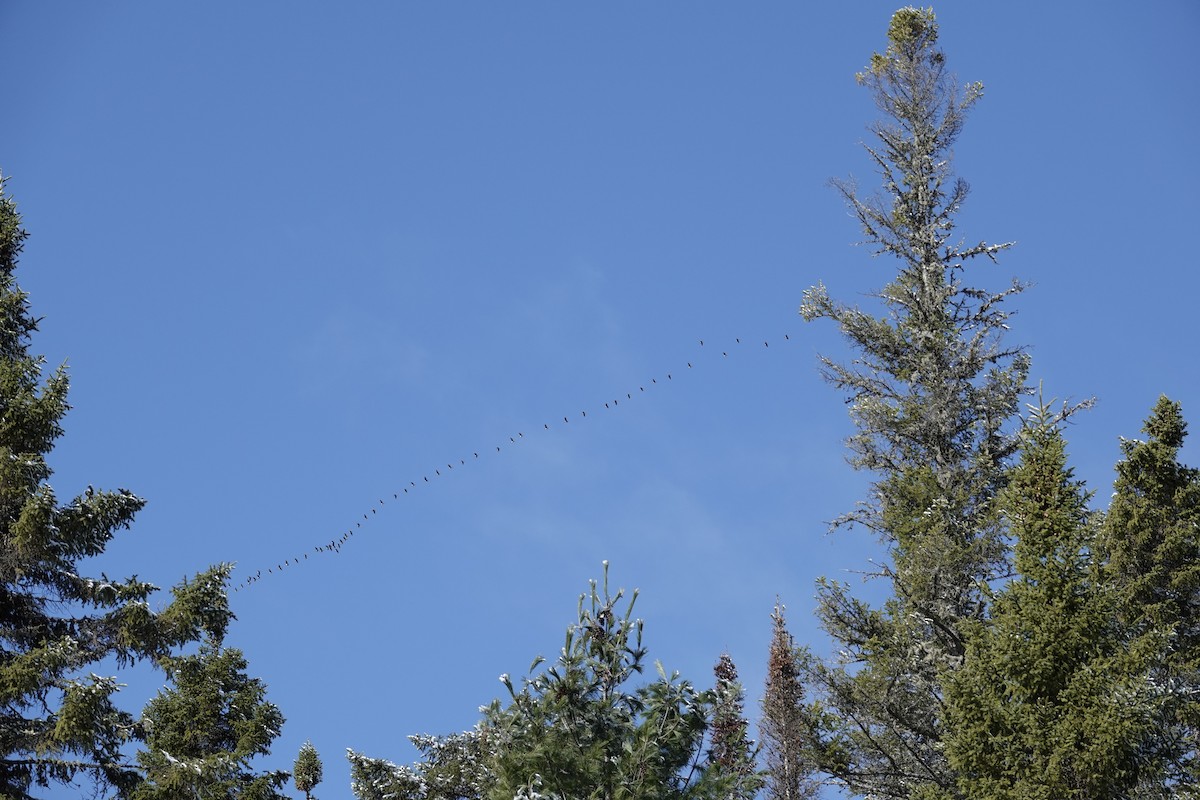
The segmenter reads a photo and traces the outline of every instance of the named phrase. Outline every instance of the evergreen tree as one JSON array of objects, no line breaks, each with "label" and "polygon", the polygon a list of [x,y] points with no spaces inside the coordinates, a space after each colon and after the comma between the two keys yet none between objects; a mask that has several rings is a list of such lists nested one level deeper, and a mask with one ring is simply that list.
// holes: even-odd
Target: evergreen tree
[{"label": "evergreen tree", "polygon": [[1101,578],[1094,556],[1096,526],[1090,522],[1086,496],[1068,468],[1063,439],[1044,408],[1032,418],[1022,457],[1000,502],[1015,538],[1015,564],[1019,575],[994,598],[990,619],[969,624],[964,666],[947,680],[946,747],[951,764],[958,770],[961,794],[974,800],[1048,800],[1067,798],[1126,798],[1138,783],[1143,761],[1140,743],[1153,724],[1143,648],[1128,649],[1118,618],[1119,596]]},{"label": "evergreen tree", "polygon": [[495,784],[488,796],[491,800],[511,800],[516,797],[594,798],[598,800],[648,800],[722,796],[731,781],[718,779],[720,770],[707,770],[703,750],[711,697],[658,667],[659,679],[632,691],[625,684],[643,670],[642,621],[632,618],[637,592],[623,609],[618,608],[624,592],[609,593],[606,564],[602,589],[593,581],[590,593],[580,597],[578,622],[569,628],[558,660],[526,681],[520,692],[513,689],[507,675],[501,677],[509,687],[511,704],[503,708],[497,700],[486,713],[488,735],[496,737]]},{"label": "evergreen tree", "polygon": [[714,698],[710,736],[711,744],[708,756],[711,769],[727,776],[731,783],[730,800],[751,800],[762,783],[761,777],[756,773],[754,744],[748,737],[749,724],[744,716],[744,692],[738,678],[736,667],[729,654],[723,653],[714,668],[716,681],[713,691]]},{"label": "evergreen tree", "polygon": [[1141,791],[1146,796],[1183,795],[1185,790],[1200,794],[1200,584],[1200,470],[1182,465],[1177,458],[1187,433],[1180,406],[1162,396],[1143,428],[1149,439],[1122,441],[1123,460],[1118,464],[1115,489],[1105,521],[1103,554],[1107,557],[1106,574],[1118,593],[1119,617],[1126,627],[1130,648],[1154,651],[1150,678],[1157,705],[1156,723],[1149,738],[1143,742],[1144,757],[1154,766],[1147,768]]},{"label": "evergreen tree", "polygon": [[305,742],[299,752],[293,768],[293,779],[297,790],[304,792],[306,800],[314,800],[311,792],[323,780],[323,765],[316,749],[309,740]]},{"label": "evergreen tree", "polygon": [[159,657],[204,633],[222,636],[229,617],[224,590],[213,571],[175,589],[173,603],[157,614],[148,603],[156,587],[139,580],[81,577],[78,562],[101,553],[118,530],[128,527],[145,501],[127,490],[101,491],[91,488],[62,504],[48,481],[52,473],[47,461],[68,410],[66,370],[60,367],[42,381],[43,359],[29,353],[30,336],[38,329],[26,296],[15,282],[14,273],[26,234],[15,205],[0,178],[0,797],[27,798],[31,789],[89,779],[101,787],[131,788],[140,778],[120,750],[137,732],[133,716],[112,701],[119,684],[115,676],[89,674],[103,662],[123,667],[143,659]]},{"label": "evergreen tree", "polygon": [[1024,353],[1001,342],[1009,314],[1001,306],[1021,285],[991,291],[964,283],[966,267],[982,258],[993,259],[1007,244],[964,245],[954,236],[955,218],[969,191],[966,182],[951,173],[950,154],[969,110],[983,94],[981,83],[957,89],[937,46],[938,28],[932,11],[908,7],[893,14],[884,53],[876,53],[858,80],[870,90],[885,120],[874,125],[875,144],[865,147],[883,179],[882,195],[861,196],[853,182],[834,182],[861,224],[867,242],[898,261],[898,275],[877,294],[884,316],[837,303],[820,284],[807,292],[801,310],[805,318],[834,320],[857,353],[848,365],[822,358],[826,379],[846,393],[858,432],[849,439],[852,465],[876,474],[869,500],[834,524],[859,523],[878,535],[890,553],[880,572],[891,582],[892,597],[879,609],[851,596],[846,584],[820,581],[818,616],[843,656],[832,664],[805,658],[802,679],[814,703],[806,713],[805,750],[814,767],[854,793],[883,798],[906,798],[953,789],[956,780],[942,749],[940,676],[960,662],[965,652],[959,622],[979,617],[986,583],[1008,571],[1007,545],[993,508],[1017,441],[1008,431],[1026,387],[1028,360]]},{"label": "evergreen tree", "polygon": [[[592,581],[590,593],[580,596],[577,622],[569,627],[558,659],[547,667],[539,656],[518,691],[507,674],[500,677],[510,693],[506,705],[497,700],[485,709],[483,722],[473,731],[449,737],[411,737],[425,758],[410,768],[350,752],[354,791],[359,800],[512,800],[516,798],[574,800],[720,800],[752,796],[760,780],[745,768],[749,755],[744,746],[738,753],[738,730],[745,745],[745,722],[732,723],[740,714],[736,676],[729,675],[719,690],[701,691],[658,667],[658,679],[634,689],[627,684],[643,670],[646,651],[641,642],[643,623],[632,616],[636,592],[622,608],[623,591],[609,592],[606,563],[602,588]],[[707,732],[717,718],[727,723],[707,756],[704,745]]]},{"label": "evergreen tree", "polygon": [[487,795],[496,782],[490,766],[495,754],[491,746],[495,738],[485,735],[482,724],[472,730],[446,736],[414,735],[407,737],[423,757],[413,766],[397,765],[383,759],[373,758],[348,750],[347,756],[351,766],[351,788],[358,800],[479,800]]},{"label": "evergreen tree", "polygon": [[804,688],[800,680],[801,673],[796,645],[787,628],[783,607],[777,603],[772,615],[773,633],[770,646],[760,728],[766,763],[766,787],[768,800],[801,800],[815,796],[816,790],[808,778],[809,770],[803,745],[805,727],[804,714]]},{"label": "evergreen tree", "polygon": [[131,800],[171,800],[184,797],[208,800],[283,800],[286,796],[277,791],[287,782],[288,774],[282,771],[259,773],[249,764],[254,757],[267,754],[284,721],[277,707],[265,700],[265,687],[260,680],[246,676],[247,663],[240,650],[221,646],[220,640],[208,640],[195,654],[163,657],[159,662],[174,686],[165,688],[147,704],[142,720],[146,747],[137,754],[137,761],[146,778],[131,794]]}]

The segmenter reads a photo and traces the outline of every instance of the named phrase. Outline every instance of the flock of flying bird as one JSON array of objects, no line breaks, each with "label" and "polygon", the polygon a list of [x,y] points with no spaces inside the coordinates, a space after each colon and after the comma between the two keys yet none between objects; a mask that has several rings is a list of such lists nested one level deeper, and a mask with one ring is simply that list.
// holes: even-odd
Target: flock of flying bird
[{"label": "flock of flying bird", "polygon": [[[340,537],[332,539],[327,543],[313,547],[311,551],[286,559],[265,570],[260,569],[232,589],[236,592],[249,587],[269,576],[280,573],[287,568],[308,560],[311,555],[338,553],[346,542],[374,515],[378,514],[378,507],[372,507],[369,513],[362,513],[362,520],[355,522],[355,526],[346,530]],[[393,499],[398,499],[430,481],[430,477],[424,474],[421,483],[410,481],[408,486],[393,493]],[[612,410],[619,406],[619,398],[603,402],[603,408]],[[509,442],[514,445],[526,437],[522,431],[513,436],[509,436]],[[441,466],[434,469],[434,477],[442,477]],[[469,463],[465,458],[459,458],[459,466],[464,467]],[[633,392],[625,392],[627,401],[632,400],[635,396]],[[672,372],[666,372],[665,381],[673,381]],[[447,463],[445,468],[449,471],[455,469],[452,461]],[[721,357],[728,358],[729,349],[721,350]],[[650,387],[658,385],[657,378],[651,378]],[[646,386],[639,385],[638,394],[646,392]],[[543,430],[551,430],[551,423],[543,423]],[[587,411],[580,411],[580,419],[587,418]],[[480,458],[479,452],[474,451],[472,461]],[[565,425],[571,420],[568,416],[563,416],[562,420]],[[741,345],[741,338],[734,338],[734,345]],[[502,452],[502,446],[498,445],[494,447],[496,453]],[[692,369],[694,364],[688,360],[685,368]],[[783,341],[791,341],[790,335],[785,333]],[[378,506],[385,506],[385,499],[379,499]],[[765,339],[762,344],[765,349],[770,346]],[[703,348],[705,344],[704,340],[699,340],[699,346]]]}]

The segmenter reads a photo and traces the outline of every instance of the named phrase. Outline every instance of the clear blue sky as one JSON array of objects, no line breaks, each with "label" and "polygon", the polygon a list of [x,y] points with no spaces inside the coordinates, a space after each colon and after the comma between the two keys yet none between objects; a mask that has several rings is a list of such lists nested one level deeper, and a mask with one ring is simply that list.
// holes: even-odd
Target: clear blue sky
[{"label": "clear blue sky", "polygon": [[[888,280],[895,265],[852,246],[860,234],[826,181],[837,175],[875,182],[859,144],[876,112],[852,76],[882,44],[894,2],[812,3],[45,3],[7,1],[0,8],[0,64],[6,77],[0,162],[31,234],[18,277],[43,321],[34,349],[71,366],[73,411],[52,462],[58,494],[125,486],[150,500],[133,530],[120,534],[94,569],[170,584],[217,561],[237,561],[236,582],[336,537],[369,517],[339,555],[320,555],[235,595],[232,635],[289,721],[267,766],[289,769],[300,744],[311,737],[326,762],[325,800],[350,796],[344,748],[408,762],[407,733],[462,730],[537,653],[555,654],[579,594],[608,558],[616,584],[639,588],[650,656],[705,686],[723,649],[736,659],[752,708],[760,693],[773,601],[783,598],[797,639],[828,647],[809,617],[814,579],[867,568],[878,550],[866,533],[826,535],[825,521],[853,506],[865,483],[843,463],[848,421],[841,398],[818,378],[815,354],[843,352],[835,330],[797,318],[802,290],[820,280],[849,301]],[[1106,499],[1120,435],[1133,436],[1160,392],[1180,401],[1200,432],[1195,310],[1200,284],[1197,262],[1200,5],[1178,2],[951,3],[936,7],[952,69],[988,87],[956,150],[957,169],[974,187],[959,228],[965,239],[1019,242],[981,281],[1030,280],[1010,341],[1029,344],[1047,396],[1099,399],[1068,433],[1079,476]],[[126,690],[135,709],[160,680],[150,673]]]}]

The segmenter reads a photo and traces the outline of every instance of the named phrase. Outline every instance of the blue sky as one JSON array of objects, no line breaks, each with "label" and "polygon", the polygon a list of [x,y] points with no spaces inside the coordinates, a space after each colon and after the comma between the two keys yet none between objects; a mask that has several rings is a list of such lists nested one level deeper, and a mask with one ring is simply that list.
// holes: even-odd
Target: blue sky
[{"label": "blue sky", "polygon": [[[869,188],[875,179],[860,144],[876,111],[852,75],[880,48],[894,3],[470,4],[260,2],[199,4],[6,2],[0,9],[0,64],[8,76],[0,164],[31,234],[18,276],[43,322],[33,348],[71,369],[73,410],[52,463],[61,498],[93,485],[130,488],[150,501],[133,530],[120,534],[93,569],[170,584],[217,561],[237,561],[236,582],[364,524],[338,555],[319,555],[236,594],[232,635],[289,721],[267,766],[287,769],[306,738],[326,760],[322,798],[349,797],[344,748],[407,762],[407,733],[459,731],[538,653],[555,653],[579,595],[608,558],[614,584],[638,588],[651,657],[705,686],[722,650],[734,656],[753,707],[760,693],[773,601],[783,598],[797,640],[828,647],[809,615],[817,576],[853,579],[879,552],[866,533],[826,535],[826,523],[861,497],[865,479],[845,466],[842,440],[851,431],[841,398],[818,378],[815,353],[844,353],[835,330],[797,317],[802,290],[820,280],[849,301],[888,281],[895,265],[852,246],[860,234],[826,181],[852,175]],[[997,286],[1016,276],[1036,285],[1017,300],[1011,342],[1028,344],[1047,396],[1099,400],[1067,433],[1078,474],[1106,498],[1120,435],[1133,436],[1160,392],[1200,420],[1193,314],[1200,287],[1195,255],[1200,7],[1184,2],[947,3],[936,7],[951,68],[988,88],[956,148],[956,168],[974,187],[959,227],[965,239],[1019,243],[977,279]],[[127,704],[137,709],[160,680],[151,672],[131,678]]]}]

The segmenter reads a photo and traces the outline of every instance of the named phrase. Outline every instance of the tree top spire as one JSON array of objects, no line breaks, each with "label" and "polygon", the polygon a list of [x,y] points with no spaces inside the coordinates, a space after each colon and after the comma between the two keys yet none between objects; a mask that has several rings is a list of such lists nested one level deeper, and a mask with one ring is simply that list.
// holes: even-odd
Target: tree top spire
[{"label": "tree top spire", "polygon": [[938,27],[933,9],[907,6],[896,11],[891,18],[888,31],[888,45],[884,54],[874,53],[866,72],[856,75],[859,82],[866,81],[868,73],[878,78],[894,63],[916,61],[927,55],[934,63],[940,63],[945,59],[940,51],[934,50],[938,36]]}]

